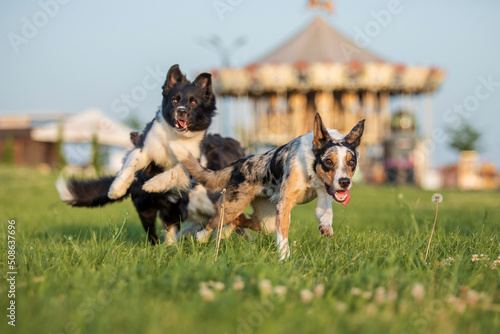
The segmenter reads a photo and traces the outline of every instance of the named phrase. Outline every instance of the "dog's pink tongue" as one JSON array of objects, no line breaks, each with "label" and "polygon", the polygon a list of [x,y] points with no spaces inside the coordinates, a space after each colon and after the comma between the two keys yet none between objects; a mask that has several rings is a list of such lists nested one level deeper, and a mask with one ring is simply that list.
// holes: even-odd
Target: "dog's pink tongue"
[{"label": "dog's pink tongue", "polygon": [[179,125],[183,128],[187,127],[186,126],[186,121],[178,120]]},{"label": "dog's pink tongue", "polygon": [[[337,195],[338,193],[341,197],[345,196],[345,200],[342,202],[339,203],[343,205],[348,205],[348,204],[350,200],[350,191],[348,190],[345,191],[338,191],[334,194]],[[338,196],[334,196],[336,197]]]},{"label": "dog's pink tongue", "polygon": [[348,190],[349,191],[345,191],[347,192],[347,196],[345,200],[342,204],[346,206],[347,206],[350,200],[350,191]]}]

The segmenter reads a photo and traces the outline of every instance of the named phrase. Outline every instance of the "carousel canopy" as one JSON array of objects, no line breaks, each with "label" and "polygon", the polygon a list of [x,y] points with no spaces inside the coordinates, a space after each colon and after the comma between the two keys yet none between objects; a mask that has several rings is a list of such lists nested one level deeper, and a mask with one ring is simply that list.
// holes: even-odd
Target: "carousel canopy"
[{"label": "carousel canopy", "polygon": [[318,16],[304,29],[282,45],[256,62],[258,64],[298,64],[302,62],[308,63],[335,62],[359,61],[360,62],[382,62],[383,60],[366,50],[360,48],[328,24],[322,17]]},{"label": "carousel canopy", "polygon": [[[69,116],[63,119],[62,123],[63,131],[62,135],[65,142],[90,142],[95,134],[99,142],[104,145],[113,146],[124,147],[128,148],[132,146],[130,140],[130,133],[132,129],[114,120],[107,116],[101,111],[97,109],[91,109]],[[34,128],[31,132],[31,136],[35,141],[50,142],[56,142],[59,137],[61,123],[57,122],[53,122],[48,124]]]},{"label": "carousel canopy", "polygon": [[214,72],[214,88],[219,95],[245,95],[256,96],[273,93],[320,91],[357,91],[386,92],[390,94],[413,93],[429,93],[435,91],[439,86],[444,78],[444,72],[439,69],[421,66],[408,66],[386,62],[363,48],[360,48],[333,28],[322,17],[316,17],[307,27],[275,50],[245,68],[223,68]]}]

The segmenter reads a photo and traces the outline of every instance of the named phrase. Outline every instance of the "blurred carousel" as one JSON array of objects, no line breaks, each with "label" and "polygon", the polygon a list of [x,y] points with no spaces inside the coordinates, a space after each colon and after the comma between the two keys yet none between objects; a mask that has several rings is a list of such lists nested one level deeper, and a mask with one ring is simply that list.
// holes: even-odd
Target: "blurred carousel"
[{"label": "blurred carousel", "polygon": [[[384,155],[384,143],[391,138],[391,101],[394,97],[411,100],[420,99],[422,103],[412,103],[412,105],[422,105],[425,131],[430,135],[432,113],[430,99],[431,94],[439,87],[444,78],[444,70],[420,66],[409,66],[387,62],[349,40],[318,16],[303,30],[272,52],[244,68],[222,68],[214,71],[214,88],[220,97],[231,98],[236,101],[237,109],[250,109],[251,119],[243,121],[238,134],[240,139],[251,148],[281,145],[296,137],[312,130],[314,113],[319,112],[328,127],[337,129],[342,133],[349,131],[356,122],[365,117],[366,121],[362,152],[368,154],[364,170],[366,179],[376,182],[385,182]],[[232,107],[222,113],[240,114]],[[425,168],[429,161],[421,163]]]}]

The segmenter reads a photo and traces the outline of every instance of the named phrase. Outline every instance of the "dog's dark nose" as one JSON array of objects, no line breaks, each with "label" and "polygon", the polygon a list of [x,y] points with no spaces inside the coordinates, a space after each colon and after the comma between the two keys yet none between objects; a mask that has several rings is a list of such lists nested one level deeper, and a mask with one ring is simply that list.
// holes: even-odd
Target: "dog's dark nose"
[{"label": "dog's dark nose", "polygon": [[185,108],[181,107],[183,108],[179,108],[176,110],[177,114],[178,117],[182,116],[186,116],[187,112]]},{"label": "dog's dark nose", "polygon": [[340,178],[339,180],[339,184],[342,188],[347,189],[349,187],[350,183],[350,179],[348,178]]}]

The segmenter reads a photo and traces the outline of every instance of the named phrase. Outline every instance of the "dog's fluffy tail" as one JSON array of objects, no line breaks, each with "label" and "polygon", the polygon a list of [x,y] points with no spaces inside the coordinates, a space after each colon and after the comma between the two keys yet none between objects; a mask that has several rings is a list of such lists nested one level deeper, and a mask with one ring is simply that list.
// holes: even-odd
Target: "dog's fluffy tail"
[{"label": "dog's fluffy tail", "polygon": [[114,178],[113,175],[91,180],[79,180],[74,178],[66,179],[60,177],[56,182],[56,187],[62,201],[72,206],[79,207],[97,207],[121,200],[127,197],[129,193],[118,199],[109,199],[107,195]]},{"label": "dog's fluffy tail", "polygon": [[232,165],[217,171],[213,171],[202,166],[196,158],[181,144],[177,142],[170,143],[170,148],[175,155],[177,159],[195,180],[205,187],[213,191],[221,190],[229,181],[231,177],[231,173],[233,169]]}]

